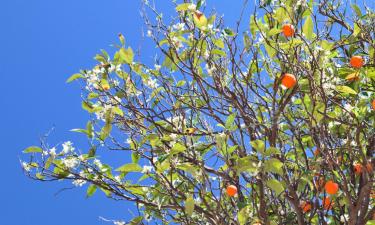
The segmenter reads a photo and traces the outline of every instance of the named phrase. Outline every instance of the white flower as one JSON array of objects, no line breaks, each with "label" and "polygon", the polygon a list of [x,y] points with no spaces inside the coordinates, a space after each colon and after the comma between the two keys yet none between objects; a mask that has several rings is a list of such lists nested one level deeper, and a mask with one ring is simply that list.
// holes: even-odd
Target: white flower
[{"label": "white flower", "polygon": [[56,154],[56,148],[54,147],[50,149],[49,148],[49,153],[51,156],[55,156]]},{"label": "white flower", "polygon": [[31,166],[27,163],[26,162],[22,162],[22,166],[25,171],[29,172],[31,170]]},{"label": "white flower", "polygon": [[66,154],[70,152],[73,152],[75,148],[74,149],[73,144],[71,141],[67,141],[62,144],[63,148],[62,153]]},{"label": "white flower", "polygon": [[98,159],[94,159],[93,163],[100,169],[101,169],[103,165],[102,164],[100,160]]},{"label": "white flower", "polygon": [[213,72],[215,71],[215,67],[213,66],[211,67],[207,64],[205,65],[208,75],[212,76]]},{"label": "white flower", "polygon": [[178,50],[181,48],[185,47],[184,46],[180,40],[176,37],[173,37],[172,39],[172,43],[176,48]]},{"label": "white flower", "polygon": [[155,69],[155,70],[159,71],[161,69],[161,65],[156,64],[154,65]]},{"label": "white flower", "polygon": [[191,11],[195,11],[196,9],[196,5],[194,4],[190,4],[188,7],[189,10]]},{"label": "white flower", "polygon": [[178,136],[176,133],[172,133],[168,136],[173,140],[176,140]]},{"label": "white flower", "polygon": [[152,31],[150,30],[147,31],[147,36],[150,37],[152,36]]},{"label": "white flower", "polygon": [[156,79],[154,79],[150,78],[146,80],[146,84],[149,88],[154,89],[158,87],[159,86]]},{"label": "white flower", "polygon": [[127,224],[123,221],[113,221],[114,225],[125,225]]},{"label": "white flower", "polygon": [[341,215],[340,218],[340,222],[344,223],[348,221],[349,219],[349,215],[347,214],[343,215]]},{"label": "white flower", "polygon": [[69,157],[71,158],[66,158],[62,160],[62,162],[67,168],[72,169],[78,166],[79,165],[79,161],[78,159],[74,157]]},{"label": "white flower", "polygon": [[350,112],[355,108],[353,106],[347,103],[344,105],[344,109],[348,111],[349,112]]},{"label": "white flower", "polygon": [[142,173],[151,173],[153,169],[153,167],[151,166],[143,166]]},{"label": "white flower", "polygon": [[87,183],[86,181],[81,179],[76,179],[78,180],[75,180],[71,183],[74,185],[78,187],[82,187],[83,185]]},{"label": "white flower", "polygon": [[206,50],[204,53],[203,58],[206,60],[208,60],[209,56],[210,56],[209,51]]},{"label": "white flower", "polygon": [[121,183],[121,177],[119,176],[115,176],[114,178],[116,182]]},{"label": "white flower", "polygon": [[181,31],[185,30],[185,24],[183,23],[179,23],[174,25],[173,24],[172,29],[179,31]]}]

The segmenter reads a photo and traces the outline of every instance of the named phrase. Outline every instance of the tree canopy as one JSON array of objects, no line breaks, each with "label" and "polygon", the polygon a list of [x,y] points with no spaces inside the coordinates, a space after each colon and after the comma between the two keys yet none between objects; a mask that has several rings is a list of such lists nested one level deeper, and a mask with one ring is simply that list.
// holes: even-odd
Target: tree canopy
[{"label": "tree canopy", "polygon": [[[144,1],[142,13],[147,29],[147,36],[157,45],[155,65],[146,65],[120,33],[113,56],[104,50],[95,56],[96,65],[71,76],[67,82],[78,81],[82,86],[82,108],[92,115],[85,128],[71,130],[86,135],[91,147],[83,150],[68,140],[61,145],[49,145],[46,139],[42,139],[40,146],[31,146],[23,151],[31,156],[22,163],[25,173],[36,180],[71,180],[76,187],[86,187],[88,197],[101,189],[109,198],[134,202],[139,210],[132,221],[114,221],[115,224],[144,224],[151,223],[174,224],[348,224],[352,225],[375,224],[374,160],[375,140],[375,11],[363,1],[355,4],[345,0],[274,0],[258,1],[250,8],[248,1],[233,1],[233,4],[243,4],[243,11],[234,13],[239,16],[237,24],[226,24],[220,13],[209,9],[210,4],[200,0],[192,2],[187,1],[175,3],[175,14],[167,17],[157,10],[157,4]],[[100,159],[99,150],[128,152],[123,165],[109,165]]]}]

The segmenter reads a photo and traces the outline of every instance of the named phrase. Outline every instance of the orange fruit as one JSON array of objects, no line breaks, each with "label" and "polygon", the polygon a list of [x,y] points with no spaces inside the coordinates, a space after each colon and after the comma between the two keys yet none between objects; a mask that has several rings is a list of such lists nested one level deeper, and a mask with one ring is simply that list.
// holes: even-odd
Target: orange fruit
[{"label": "orange fruit", "polygon": [[300,205],[301,209],[302,207],[303,212],[305,212],[305,213],[311,210],[312,207],[310,202],[302,201]]},{"label": "orange fruit", "polygon": [[231,197],[232,197],[237,194],[237,187],[233,185],[229,185],[226,189],[227,194]]},{"label": "orange fruit", "polygon": [[286,73],[282,76],[282,80],[281,81],[282,85],[289,89],[290,88],[292,88],[297,82],[296,77],[292,74]]},{"label": "orange fruit", "polygon": [[295,31],[294,26],[290,24],[285,24],[282,26],[282,30],[283,34],[287,37],[290,37],[294,35]]},{"label": "orange fruit", "polygon": [[329,197],[324,197],[322,201],[322,202],[324,209],[329,210],[333,207],[334,203]]},{"label": "orange fruit", "polygon": [[110,88],[111,87],[107,84],[103,84],[102,87],[104,91],[108,91]]},{"label": "orange fruit", "polygon": [[329,194],[333,195],[337,193],[339,189],[339,188],[338,184],[334,182],[331,180],[329,181],[327,181],[325,185],[325,191]]},{"label": "orange fruit", "polygon": [[350,65],[355,68],[361,68],[363,66],[364,62],[363,58],[360,56],[355,56],[351,57],[350,61]]},{"label": "orange fruit", "polygon": [[375,98],[372,102],[372,107],[374,111],[375,109]]},{"label": "orange fruit", "polygon": [[358,163],[354,164],[354,172],[356,175],[360,175],[362,172],[362,165]]},{"label": "orange fruit", "polygon": [[317,157],[318,157],[318,156],[320,153],[320,149],[317,148],[314,152],[314,156]]}]

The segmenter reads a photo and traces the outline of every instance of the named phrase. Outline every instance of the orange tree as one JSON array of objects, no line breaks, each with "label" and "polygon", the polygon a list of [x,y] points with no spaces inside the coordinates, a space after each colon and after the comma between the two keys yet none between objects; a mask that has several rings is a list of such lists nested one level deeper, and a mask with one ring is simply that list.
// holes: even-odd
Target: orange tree
[{"label": "orange tree", "polygon": [[[148,28],[147,36],[155,42],[158,50],[155,65],[150,66],[140,62],[121,34],[113,57],[104,50],[94,58],[98,61],[96,66],[71,76],[68,81],[79,80],[84,86],[82,107],[92,115],[86,128],[72,130],[87,135],[91,148],[77,152],[70,141],[51,149],[44,139],[40,146],[29,147],[23,152],[31,154],[30,160],[22,162],[26,175],[39,180],[70,180],[77,186],[85,186],[89,197],[99,189],[111,198],[134,202],[138,208],[138,216],[128,223],[139,224],[152,220],[158,223],[209,224],[371,224],[375,213],[373,160],[375,144],[375,49],[375,13],[365,2],[350,5],[349,1],[339,0],[329,1],[269,0],[256,3],[253,13],[246,14],[247,1],[243,2],[245,10],[238,13],[240,20],[231,28],[225,27],[223,18],[207,10],[207,5],[201,1],[174,3],[176,11],[172,21],[166,24],[161,13],[146,0],[143,5],[143,17]],[[109,165],[100,160],[97,148],[128,152],[123,165]],[[241,26],[247,18],[250,24],[243,31]]]}]

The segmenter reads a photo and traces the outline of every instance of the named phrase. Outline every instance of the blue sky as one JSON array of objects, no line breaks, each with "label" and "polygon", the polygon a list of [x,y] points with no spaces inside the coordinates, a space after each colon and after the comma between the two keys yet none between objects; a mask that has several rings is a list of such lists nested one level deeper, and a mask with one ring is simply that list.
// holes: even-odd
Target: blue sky
[{"label": "blue sky", "polygon": [[[90,199],[85,198],[85,188],[65,191],[55,196],[58,191],[72,185],[62,182],[44,183],[32,181],[23,175],[19,162],[23,149],[31,145],[38,145],[39,137],[54,127],[56,128],[49,138],[49,143],[56,144],[71,139],[78,147],[85,144],[85,137],[68,131],[73,128],[84,127],[88,118],[87,113],[81,109],[81,101],[79,84],[65,84],[67,78],[81,69],[91,67],[95,62],[92,57],[102,49],[111,50],[110,44],[117,42],[117,34],[121,32],[126,38],[127,44],[135,48],[141,47],[143,55],[140,59],[144,62],[151,63],[156,50],[149,42],[142,39],[143,22],[139,14],[140,0],[69,0],[59,1],[37,0],[8,0],[1,3],[0,22],[1,31],[0,40],[0,79],[2,92],[0,96],[2,125],[0,130],[2,179],[0,189],[2,206],[1,214],[1,225],[64,225],[109,224],[99,220],[99,216],[111,219],[129,219],[129,211],[133,204],[124,202],[116,202],[107,198],[99,191]],[[228,26],[234,27],[234,22],[240,11],[241,5],[228,0],[210,2],[217,8],[218,12],[224,14]],[[157,4],[162,9],[170,12],[173,7],[168,0],[160,0]],[[117,157],[115,153],[108,156],[109,163]]]}]

